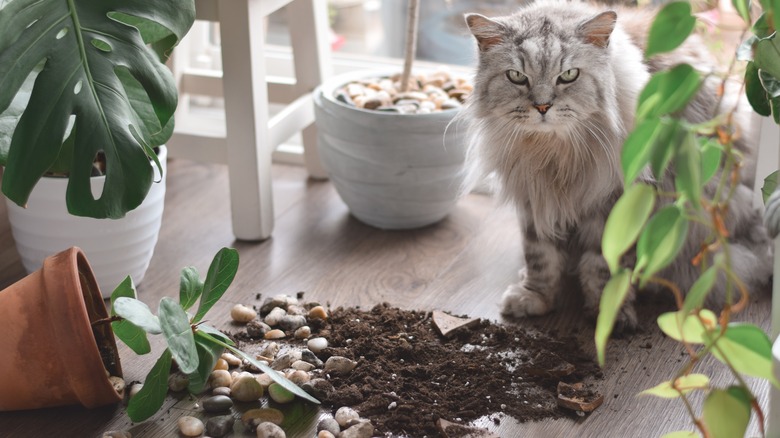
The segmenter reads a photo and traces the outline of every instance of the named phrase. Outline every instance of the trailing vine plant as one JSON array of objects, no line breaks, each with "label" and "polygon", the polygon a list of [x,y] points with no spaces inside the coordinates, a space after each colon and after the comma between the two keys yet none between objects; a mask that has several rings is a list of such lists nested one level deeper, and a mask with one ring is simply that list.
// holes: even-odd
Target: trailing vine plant
[{"label": "trailing vine plant", "polygon": [[[654,74],[639,96],[635,127],[624,143],[621,159],[625,190],[610,214],[603,233],[602,250],[612,275],[603,292],[595,335],[599,363],[603,366],[607,342],[619,311],[631,287],[641,288],[651,283],[659,284],[674,293],[678,310],[659,315],[657,322],[663,332],[684,346],[688,358],[675,374],[642,394],[681,401],[697,430],[667,433],[664,438],[744,436],[752,414],[756,415],[762,436],[764,436],[764,412],[746,382],[745,375],[765,379],[776,387],[780,386],[772,371],[771,341],[759,326],[732,321],[732,316],[744,309],[748,302],[748,290],[732,270],[733,262],[724,221],[739,180],[741,154],[733,147],[735,131],[732,120],[736,108],[703,123],[689,123],[678,116],[698,90],[706,77],[689,65],[681,64]],[[763,14],[752,22],[750,0],[732,0],[733,5],[753,34],[739,48],[735,60],[746,61],[744,91],[755,112],[780,122],[780,40],[776,36],[776,29],[780,29],[780,15],[775,15],[774,0],[760,0]],[[688,2],[676,1],[667,4],[660,10],[651,27],[645,51],[646,58],[676,49],[693,31],[696,21]],[[701,244],[701,251],[691,262],[700,269],[700,275],[688,292],[656,275],[677,257],[687,236],[689,225],[695,223],[707,227],[709,236]],[[735,382],[726,388],[713,386],[708,375],[695,372],[696,365],[711,354],[731,372]],[[675,190],[670,193],[637,179],[648,166],[657,179],[661,180],[668,165],[675,169]],[[717,281],[726,281],[726,303],[716,311],[705,309],[703,303]],[[636,263],[632,266],[621,265],[621,257],[632,248],[636,248]],[[708,196],[703,187],[718,174],[722,175],[713,196]],[[699,412],[690,399],[692,391],[704,391],[704,400]],[[726,81],[726,74],[718,91],[720,100]]]}]

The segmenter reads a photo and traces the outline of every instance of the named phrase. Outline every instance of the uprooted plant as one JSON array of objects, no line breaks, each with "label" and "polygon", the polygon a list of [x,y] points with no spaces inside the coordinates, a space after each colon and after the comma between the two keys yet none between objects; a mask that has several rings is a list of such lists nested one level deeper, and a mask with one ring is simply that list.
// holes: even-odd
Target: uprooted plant
[{"label": "uprooted plant", "polygon": [[[203,281],[195,267],[186,267],[181,271],[179,298],[178,302],[169,297],[162,297],[156,316],[144,302],[137,299],[133,280],[129,276],[112,292],[110,319],[95,322],[94,324],[110,322],[115,335],[138,355],[149,354],[152,349],[147,335],[163,335],[166,347],[146,377],[142,389],[128,401],[127,413],[132,421],[144,421],[156,413],[163,404],[168,390],[168,379],[174,359],[180,371],[189,378],[187,391],[196,395],[205,389],[210,374],[222,353],[227,349],[267,374],[274,381],[292,393],[313,403],[319,404],[318,400],[310,395],[266,364],[238,350],[230,338],[215,328],[204,323],[203,319],[207,313],[224,294],[235,277],[239,262],[238,252],[231,248],[222,248],[215,256]],[[198,306],[194,315],[187,313],[197,302]]]},{"label": "uprooted plant", "polygon": [[[699,433],[705,437],[744,436],[753,411],[764,436],[764,413],[743,376],[758,377],[780,387],[772,371],[771,341],[759,326],[734,322],[731,318],[748,304],[748,289],[733,271],[735,256],[729,245],[729,232],[724,225],[740,176],[740,153],[734,148],[735,128],[732,122],[735,109],[702,123],[688,123],[679,114],[699,90],[705,78],[690,65],[682,64],[654,74],[639,97],[636,126],[624,144],[621,163],[624,176],[625,191],[614,207],[604,230],[602,250],[611,270],[611,278],[603,291],[596,331],[596,342],[600,364],[604,365],[606,345],[621,307],[631,287],[657,283],[674,293],[679,310],[660,315],[657,323],[663,332],[683,345],[689,358],[671,379],[641,393],[682,401]],[[780,124],[780,43],[774,31],[780,27],[780,16],[774,14],[773,3],[761,0],[765,12],[751,25],[755,35],[739,48],[737,59],[748,60],[744,90],[755,112],[772,116]],[[671,2],[661,9],[651,28],[645,56],[674,50],[692,33],[696,21],[687,2]],[[689,229],[695,223],[708,229],[708,237],[701,244],[701,252],[690,261],[700,269],[700,276],[688,291],[656,275],[679,255]],[[693,372],[697,365],[710,354],[726,366],[735,382],[724,388],[715,387],[706,374]],[[665,170],[670,164],[675,172],[674,191],[662,191],[659,186],[637,181],[639,173],[649,165],[657,180],[667,177]],[[726,282],[726,304],[715,312],[704,307],[704,301],[717,281]],[[750,0],[733,0],[733,4],[746,23],[750,23]],[[621,265],[621,257],[632,247],[636,247],[636,263],[630,267]],[[699,414],[690,397],[691,391],[704,391],[704,400]],[[669,438],[697,436],[695,432],[681,431],[664,435]],[[703,187],[719,174],[714,192]],[[716,98],[721,99],[728,75],[724,75]]]}]

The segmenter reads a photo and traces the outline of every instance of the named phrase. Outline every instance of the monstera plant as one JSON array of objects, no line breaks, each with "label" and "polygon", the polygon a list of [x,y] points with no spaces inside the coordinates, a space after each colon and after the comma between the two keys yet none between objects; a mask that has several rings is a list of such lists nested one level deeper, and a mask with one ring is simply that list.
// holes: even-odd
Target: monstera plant
[{"label": "monstera plant", "polygon": [[[103,218],[120,218],[143,201],[153,182],[154,164],[162,171],[154,148],[167,140],[173,132],[173,114],[177,104],[177,92],[173,76],[164,64],[171,51],[193,24],[195,13],[194,0],[0,0],[0,165],[4,166],[2,192],[20,207],[25,205],[32,190],[42,176],[48,173],[68,175],[67,199],[68,211],[73,215]],[[102,194],[96,200],[89,187],[96,156],[104,161],[105,183]]]}]

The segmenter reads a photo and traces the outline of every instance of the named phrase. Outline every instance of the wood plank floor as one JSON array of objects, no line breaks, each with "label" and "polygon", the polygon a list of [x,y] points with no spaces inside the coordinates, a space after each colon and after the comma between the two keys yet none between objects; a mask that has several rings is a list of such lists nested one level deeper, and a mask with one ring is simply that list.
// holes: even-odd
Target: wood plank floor
[{"label": "wood plank floor", "polygon": [[[329,182],[307,180],[303,168],[274,165],[274,190],[277,224],[271,240],[253,243],[235,241],[231,231],[226,167],[174,160],[170,163],[163,225],[152,263],[139,290],[140,297],[155,309],[161,296],[178,296],[178,270],[190,264],[205,272],[214,253],[223,246],[234,246],[240,251],[240,271],[222,303],[209,314],[217,328],[230,329],[228,310],[234,302],[256,303],[255,294],[271,295],[306,291],[306,298],[336,305],[369,306],[384,301],[406,309],[439,309],[501,321],[497,302],[504,287],[514,281],[521,262],[520,237],[513,213],[486,196],[472,195],[462,200],[450,216],[437,225],[416,231],[392,232],[376,230],[353,219]],[[502,437],[654,437],[670,431],[693,428],[681,403],[636,396],[638,392],[673,376],[684,359],[681,348],[661,335],[651,322],[665,303],[647,297],[641,301],[646,329],[633,336],[611,342],[601,387],[606,402],[592,414],[577,421],[563,420],[521,424],[507,419],[497,426],[488,421],[484,423]],[[87,411],[79,407],[0,413],[0,437],[94,437],[108,430],[129,429],[135,437],[176,437],[176,418],[189,413],[204,418],[189,396],[169,397],[163,410],[143,424],[132,424],[120,405]],[[580,296],[573,286],[558,311],[546,317],[512,323],[579,337],[585,351],[593,352],[593,326],[582,317]],[[4,204],[0,203],[0,289],[24,276],[9,229]],[[127,381],[141,380],[154,361],[152,355],[138,358],[122,347],[121,355]],[[298,419],[289,437],[311,437],[319,414],[316,408],[298,406],[291,414]],[[756,293],[749,309],[737,318],[769,327],[769,292]],[[718,365],[707,361],[696,370],[715,373],[718,384],[732,381]],[[755,383],[762,405],[766,409],[767,386]],[[755,422],[751,426],[752,436],[759,432]],[[20,378],[36,378],[21,371]]]}]

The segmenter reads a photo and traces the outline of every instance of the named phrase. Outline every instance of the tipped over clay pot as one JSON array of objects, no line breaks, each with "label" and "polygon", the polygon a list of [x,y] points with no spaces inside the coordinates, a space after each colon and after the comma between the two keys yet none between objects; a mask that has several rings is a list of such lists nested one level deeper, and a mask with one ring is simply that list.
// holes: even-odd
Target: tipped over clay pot
[{"label": "tipped over clay pot", "polygon": [[89,408],[115,403],[121,400],[121,395],[114,389],[107,375],[122,377],[122,373],[115,341],[109,324],[99,324],[93,332],[91,322],[109,317],[90,265],[80,248],[73,247],[45,259],[41,268],[0,292],[0,411],[7,411],[79,404]]}]

